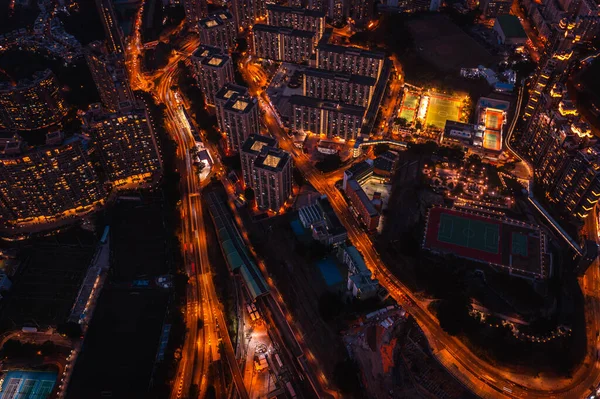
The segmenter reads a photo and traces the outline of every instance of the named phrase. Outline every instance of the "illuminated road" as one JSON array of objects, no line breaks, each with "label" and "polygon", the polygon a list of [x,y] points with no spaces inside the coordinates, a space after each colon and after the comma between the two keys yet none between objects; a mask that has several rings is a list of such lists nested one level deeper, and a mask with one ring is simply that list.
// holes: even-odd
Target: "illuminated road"
[{"label": "illuminated road", "polygon": [[[194,144],[193,137],[183,113],[176,100],[171,88],[176,82],[177,63],[183,58],[183,54],[172,58],[155,92],[167,107],[167,114],[171,125],[171,131],[178,143],[178,159],[181,165],[179,170],[184,186],[181,193],[184,212],[184,225],[190,226],[182,231],[185,247],[189,246],[188,250],[195,268],[190,269],[190,287],[196,286],[196,298],[201,298],[202,318],[204,325],[201,330],[203,335],[196,344],[188,347],[188,361],[197,356],[198,367],[195,373],[184,366],[181,373],[185,388],[191,380],[200,387],[200,398],[204,395],[206,387],[206,375],[210,361],[219,357],[218,348],[220,338],[222,339],[224,354],[230,367],[234,381],[241,398],[249,398],[243,383],[243,377],[239,369],[234,350],[227,330],[225,318],[212,279],[208,258],[202,206],[200,198],[200,184],[194,168],[189,150]],[[192,330],[197,320],[187,326]],[[220,329],[224,334],[218,334]],[[196,44],[191,47],[195,50]]]},{"label": "illuminated road", "polygon": [[[278,117],[267,99],[263,97],[264,102],[260,102],[264,112],[264,120],[270,132],[279,138],[280,146],[294,155],[295,164],[318,192],[327,195],[336,213],[348,231],[348,235],[353,244],[360,250],[367,264],[381,284],[388,290],[393,298],[413,315],[426,335],[436,358],[463,384],[479,396],[489,398],[502,397],[525,398],[582,398],[589,392],[590,386],[595,386],[600,379],[599,364],[593,359],[590,364],[589,352],[587,361],[576,371],[571,379],[550,378],[527,376],[486,362],[478,357],[460,340],[445,333],[439,325],[436,318],[427,308],[427,302],[422,302],[400,281],[386,268],[369,237],[363,230],[350,212],[347,204],[339,191],[314,167],[305,154],[298,152],[284,130],[278,122]],[[254,86],[254,91],[260,93],[260,87],[252,74],[241,63],[240,68],[250,86]],[[591,314],[593,329],[597,330],[598,313],[594,310]],[[594,278],[594,284],[598,284],[599,278]]]},{"label": "illuminated road", "polygon": [[[205,397],[207,387],[207,376],[210,363],[220,357],[219,346],[220,341],[236,387],[240,397],[244,399],[248,397],[226,326],[225,318],[212,279],[208,257],[202,206],[200,196],[201,188],[198,176],[195,172],[189,149],[193,147],[194,141],[186,119],[171,89],[176,83],[178,62],[190,55],[199,46],[199,41],[195,38],[187,40],[176,54],[171,56],[167,66],[149,76],[143,74],[137,58],[141,52],[139,30],[141,13],[137,15],[135,32],[127,48],[126,60],[132,86],[136,89],[148,91],[159,101],[166,105],[166,127],[177,144],[177,165],[181,178],[180,184],[182,227],[180,240],[183,247],[183,255],[186,271],[189,277],[187,288],[186,320],[187,332],[175,380],[173,384],[171,398],[175,399],[187,396],[192,385],[198,385],[199,397]],[[224,384],[215,384],[217,389],[225,389]],[[202,320],[203,327],[198,328],[199,320]]]}]

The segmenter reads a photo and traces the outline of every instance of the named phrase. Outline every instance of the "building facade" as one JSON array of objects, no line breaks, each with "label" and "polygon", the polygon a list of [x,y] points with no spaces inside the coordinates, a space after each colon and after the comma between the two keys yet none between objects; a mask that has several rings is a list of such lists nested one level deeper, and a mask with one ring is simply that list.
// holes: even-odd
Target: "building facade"
[{"label": "building facade", "polygon": [[219,11],[201,20],[198,23],[200,38],[200,42],[204,45],[220,48],[224,52],[233,51],[235,45],[236,31],[235,21],[233,15],[227,11]]},{"label": "building facade", "polygon": [[0,225],[8,226],[25,224],[29,222],[37,222],[42,223],[52,221],[62,217],[74,217],[79,213],[93,208],[104,200],[106,193],[91,163],[88,149],[90,141],[78,135],[64,141],[61,132],[48,133],[45,146],[29,149],[25,143],[17,140],[6,144],[0,154]]},{"label": "building facade", "polygon": [[325,28],[325,12],[306,8],[287,7],[273,4],[267,5],[267,21],[268,25],[282,27],[286,27],[299,30],[315,32],[314,41],[315,47],[323,35]]},{"label": "building facade", "polygon": [[115,112],[120,109],[124,108],[131,107],[136,100],[130,86],[128,76],[121,56],[117,54],[109,54],[106,48],[102,42],[93,42],[88,45],[85,51],[85,57],[93,79],[104,107],[111,112]]},{"label": "building facade", "polygon": [[248,88],[243,86],[237,85],[233,83],[226,83],[215,95],[215,101],[216,113],[219,130],[223,133],[225,133],[225,129],[224,118],[223,110],[226,103],[235,96],[245,96],[248,92]]},{"label": "building facade", "polygon": [[198,24],[200,21],[208,16],[208,5],[206,0],[182,0],[184,10],[185,14],[185,20],[187,25],[193,30],[198,30]]},{"label": "building facade", "polygon": [[115,13],[113,3],[111,0],[96,0],[96,5],[105,33],[108,51],[111,53],[124,53],[125,49],[123,41],[124,36]]},{"label": "building facade", "polygon": [[238,152],[245,140],[252,134],[260,134],[260,128],[258,104],[257,99],[246,94],[241,95],[234,95],[225,103],[220,108],[216,113],[222,116],[222,121],[218,124],[222,127],[227,139],[227,148],[229,152]]},{"label": "building facade", "polygon": [[356,75],[341,73],[313,68],[307,68],[304,70],[303,91],[304,96],[327,100],[338,101],[346,104],[364,107],[368,107],[374,92],[376,83],[376,79],[368,76]]},{"label": "building facade", "polygon": [[191,60],[195,72],[195,76],[199,86],[204,94],[206,105],[215,106],[215,98],[216,94],[225,84],[234,82],[234,73],[231,58],[227,55],[221,53],[220,49],[208,46],[200,46],[198,50],[192,55]]},{"label": "building facade", "polygon": [[243,180],[246,187],[252,187],[253,183],[253,178],[254,162],[264,147],[269,147],[276,148],[278,145],[277,140],[271,137],[255,134],[251,134],[242,145],[240,149],[240,157]]},{"label": "building facade", "polygon": [[261,24],[255,24],[253,30],[253,47],[255,55],[259,58],[269,59],[286,62],[301,63],[308,61],[314,50],[315,32],[299,30],[283,27],[278,27]]},{"label": "building facade", "polygon": [[48,127],[61,121],[61,120],[69,109],[60,90],[59,83],[51,69],[36,72],[31,79],[20,80],[15,86],[9,83],[0,83],[0,121],[3,126],[19,130],[33,130]]},{"label": "building facade", "polygon": [[352,140],[357,138],[360,133],[363,124],[363,120],[366,110],[364,107],[356,106],[330,101],[326,101],[304,96],[291,96],[290,103],[292,110],[291,127],[293,131],[325,135],[329,138],[337,137],[347,140]]},{"label": "building facade", "polygon": [[365,226],[368,231],[373,231],[377,229],[380,217],[379,213],[365,192],[357,181],[352,179],[347,182],[347,188],[345,192],[356,216],[358,216]]},{"label": "building facade", "polygon": [[506,15],[510,13],[510,9],[513,1],[507,0],[481,0],[480,7],[484,16],[488,18],[495,18],[500,15]]},{"label": "building facade", "polygon": [[316,54],[316,67],[320,69],[349,74],[367,76],[378,79],[384,64],[385,56],[384,52],[366,50],[358,48],[325,43],[318,43]]},{"label": "building facade", "polygon": [[162,171],[162,163],[152,124],[145,109],[139,109],[126,113],[106,113],[99,104],[94,104],[85,116],[85,127],[94,141],[107,180],[114,186],[118,188],[122,186],[145,184],[155,181],[160,175]]},{"label": "building facade", "polygon": [[254,161],[252,173],[252,188],[255,194],[257,204],[260,209],[277,212],[281,210],[286,202],[292,195],[292,160],[290,154],[278,148],[268,146],[264,146]]}]

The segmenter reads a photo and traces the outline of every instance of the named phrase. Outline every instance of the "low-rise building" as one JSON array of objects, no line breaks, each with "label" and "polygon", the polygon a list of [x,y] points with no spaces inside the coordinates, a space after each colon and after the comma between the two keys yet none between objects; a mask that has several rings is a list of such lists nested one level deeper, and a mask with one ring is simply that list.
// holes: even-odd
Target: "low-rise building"
[{"label": "low-rise building", "polygon": [[373,173],[378,176],[388,179],[392,176],[395,171],[399,157],[398,153],[393,151],[388,151],[378,156],[373,162]]},{"label": "low-rise building", "polygon": [[341,223],[331,205],[327,197],[324,195],[317,199],[316,203],[300,208],[298,212],[300,221],[305,228],[311,229],[313,239],[314,239],[326,245],[332,245],[336,246],[345,242],[348,237],[347,231]]},{"label": "low-rise building", "polygon": [[347,190],[348,185],[348,181],[355,180],[359,182],[363,182],[372,175],[374,170],[373,161],[369,159],[354,164],[349,168],[344,171],[342,190]]},{"label": "low-rise building", "polygon": [[338,257],[348,268],[348,276],[347,287],[349,291],[351,291],[354,297],[360,299],[366,299],[377,295],[379,284],[378,280],[372,278],[372,274],[366,265],[364,259],[356,247],[352,246],[342,245],[338,247]]},{"label": "low-rise building", "polygon": [[523,45],[527,42],[528,38],[526,33],[522,26],[518,17],[513,15],[500,15],[496,17],[493,29],[497,37],[500,44],[514,45],[516,46]]},{"label": "low-rise building", "polygon": [[347,188],[345,192],[356,216],[363,222],[368,231],[372,231],[376,230],[379,224],[380,215],[379,213],[360,185],[356,180],[349,180],[347,183]]},{"label": "low-rise building", "polygon": [[477,125],[470,124],[451,120],[446,120],[445,128],[441,140],[444,143],[460,144],[466,147],[482,147],[483,141],[484,130]]}]

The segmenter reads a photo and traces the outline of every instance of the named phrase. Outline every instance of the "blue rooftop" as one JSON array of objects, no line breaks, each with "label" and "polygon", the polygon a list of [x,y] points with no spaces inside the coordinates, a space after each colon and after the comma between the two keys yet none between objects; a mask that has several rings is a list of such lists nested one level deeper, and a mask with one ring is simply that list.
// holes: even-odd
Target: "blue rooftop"
[{"label": "blue rooftop", "polygon": [[334,286],[343,282],[343,278],[340,272],[335,263],[332,259],[325,259],[318,262],[317,261],[317,265],[328,287]]}]

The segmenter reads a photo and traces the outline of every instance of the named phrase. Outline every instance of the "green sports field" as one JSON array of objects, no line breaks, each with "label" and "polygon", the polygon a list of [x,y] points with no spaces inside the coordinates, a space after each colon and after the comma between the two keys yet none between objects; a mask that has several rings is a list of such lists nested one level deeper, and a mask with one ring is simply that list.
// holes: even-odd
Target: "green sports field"
[{"label": "green sports field", "polygon": [[444,129],[447,120],[459,121],[461,103],[459,100],[448,98],[430,97],[425,122],[427,126],[432,125],[437,128]]},{"label": "green sports field", "polygon": [[478,220],[471,219],[445,213],[440,214],[440,222],[437,239],[441,242],[495,254],[499,254],[499,225]]},{"label": "green sports field", "polygon": [[411,93],[407,93],[404,98],[402,105],[403,108],[417,109],[419,101],[419,96],[415,94]]}]

